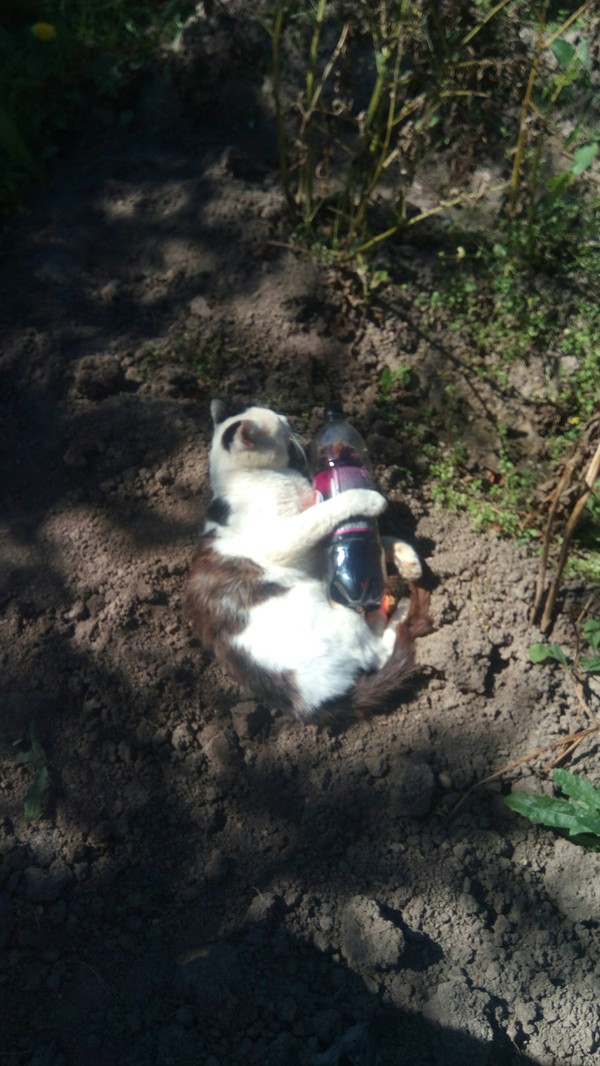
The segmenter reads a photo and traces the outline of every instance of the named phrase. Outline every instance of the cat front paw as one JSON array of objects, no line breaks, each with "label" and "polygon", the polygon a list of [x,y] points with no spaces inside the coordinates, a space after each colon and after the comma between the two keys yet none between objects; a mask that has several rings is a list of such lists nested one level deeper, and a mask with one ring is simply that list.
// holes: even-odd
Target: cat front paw
[{"label": "cat front paw", "polygon": [[342,506],[347,517],[359,516],[376,517],[383,513],[387,506],[387,500],[379,493],[373,490],[365,489],[350,489],[335,498]]}]

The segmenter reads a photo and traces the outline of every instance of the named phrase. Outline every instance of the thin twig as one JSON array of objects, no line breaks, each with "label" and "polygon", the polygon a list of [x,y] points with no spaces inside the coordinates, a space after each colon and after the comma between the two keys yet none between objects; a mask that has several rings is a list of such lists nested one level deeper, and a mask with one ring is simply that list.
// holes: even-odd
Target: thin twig
[{"label": "thin twig", "polygon": [[567,562],[570,545],[573,535],[588,501],[600,472],[600,443],[599,443],[584,480],[585,487],[576,501],[570,514],[564,534],[559,557],[556,574],[549,588],[540,627],[542,632],[546,632],[551,623],[555,604],[565,566]]},{"label": "thin twig", "polygon": [[505,189],[507,183],[503,182],[477,194],[461,194],[449,200],[443,201],[433,207],[397,224],[367,241],[347,254],[346,258],[350,258],[369,249],[376,244],[392,236],[403,228],[417,224],[426,219],[440,213],[446,209],[460,204],[473,203],[480,199],[484,196]]},{"label": "thin twig", "polygon": [[343,26],[340,36],[328,62],[325,67],[318,86],[313,95],[311,104],[307,110],[303,113],[302,122],[300,127],[299,136],[302,137],[315,111],[325,85],[337,61],[343,50],[348,32],[351,25],[347,22]]},{"label": "thin twig", "polygon": [[271,43],[272,55],[272,77],[275,108],[278,155],[279,166],[284,193],[289,210],[294,214],[296,210],[296,205],[290,189],[288,149],[281,95],[282,91],[281,80],[281,41],[285,12],[285,3],[280,0],[276,11]]},{"label": "thin twig", "polygon": [[536,750],[505,764],[501,768],[472,785],[451,810],[448,816],[453,816],[456,812],[467,800],[475,790],[534,760],[546,752],[567,745],[571,746],[576,746],[588,736],[600,731],[600,725],[594,725],[587,728],[545,744]]},{"label": "thin twig", "polygon": [[541,606],[545,590],[546,576],[552,538],[552,529],[559,504],[564,492],[569,486],[575,467],[575,460],[566,463],[557,486],[551,495],[551,503],[544,532],[542,553],[530,621],[535,624]]},{"label": "thin twig", "polygon": [[[309,59],[306,77],[306,97],[307,111],[309,115],[313,113],[313,105],[316,92],[316,78],[320,38],[328,0],[318,0],[318,4],[314,18],[314,27],[309,49]],[[298,194],[298,201],[304,200],[304,218],[307,222],[312,211],[314,152],[313,132],[310,125],[304,127],[306,156],[300,175]]]},{"label": "thin twig", "polygon": [[585,0],[585,2],[571,15],[562,24],[544,43],[544,50],[550,48],[552,44],[564,34],[566,30],[596,2],[596,0]]},{"label": "thin twig", "polygon": [[470,30],[461,41],[461,45],[465,45],[471,41],[475,35],[481,31],[494,16],[508,4],[512,0],[500,0],[500,2],[485,16],[483,20]]},{"label": "thin twig", "polygon": [[544,49],[543,35],[545,26],[543,13],[540,18],[534,56],[530,71],[524,96],[521,104],[518,131],[510,183],[510,195],[508,209],[510,217],[515,213],[517,194],[519,189],[520,177],[523,155],[527,138],[527,121],[531,105],[534,87]]}]

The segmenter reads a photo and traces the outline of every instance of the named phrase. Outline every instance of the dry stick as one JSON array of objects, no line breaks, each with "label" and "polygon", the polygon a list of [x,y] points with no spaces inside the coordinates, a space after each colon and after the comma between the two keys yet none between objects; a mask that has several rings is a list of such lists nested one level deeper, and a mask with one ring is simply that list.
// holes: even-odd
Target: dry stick
[{"label": "dry stick", "polygon": [[584,691],[583,684],[580,678],[571,670],[567,667],[565,667],[572,681],[578,701],[584,713],[597,728],[600,728],[600,720],[586,701]]},{"label": "dry stick", "polygon": [[285,10],[285,6],[282,0],[277,9],[272,35],[272,67],[273,91],[275,106],[278,155],[278,159],[283,188],[286,201],[291,212],[295,212],[296,205],[290,189],[288,152],[281,98],[281,40]]},{"label": "dry stick", "polygon": [[429,217],[440,213],[450,207],[465,203],[474,203],[485,195],[505,189],[507,183],[503,182],[479,194],[460,194],[450,200],[442,201],[433,208],[423,211],[409,219],[397,224],[385,231],[370,239],[348,254],[345,258],[350,258],[369,249],[376,244],[388,238],[403,228],[417,224]]},{"label": "dry stick", "polygon": [[573,22],[583,15],[588,8],[592,7],[596,0],[585,0],[585,2],[573,13],[566,20],[544,43],[544,50],[548,49],[558,38],[560,38]]},{"label": "dry stick", "polygon": [[484,19],[468,32],[466,36],[460,42],[461,46],[467,44],[497,13],[499,11],[512,1],[510,0],[500,0],[500,2],[486,15]]},{"label": "dry stick", "polygon": [[[522,159],[525,146],[527,130],[527,118],[529,113],[533,108],[532,94],[542,55],[558,39],[564,34],[566,30],[594,4],[597,0],[587,0],[570,16],[562,24],[562,25],[544,41],[543,37],[545,26],[543,13],[540,18],[534,58],[530,71],[527,85],[521,108],[518,134],[510,186],[509,214],[513,216],[516,206],[516,200],[519,184]],[[489,19],[504,4],[500,3],[488,16]]]},{"label": "dry stick", "polygon": [[[345,43],[350,27],[350,23],[345,23],[340,34],[338,41],[322,73],[318,87],[314,90],[311,103],[307,110],[302,110],[302,120],[297,138],[302,141],[315,113],[326,82],[334,69],[338,59],[344,49]],[[312,210],[305,214],[305,223],[311,224],[321,208],[324,200],[320,201],[316,206],[312,207],[312,178],[311,181],[311,193],[310,197]],[[304,164],[312,166],[312,162],[309,160]],[[302,177],[299,184],[299,197],[302,181]]]},{"label": "dry stick", "polygon": [[511,176],[509,185],[510,191],[508,210],[510,217],[514,214],[519,186],[522,160],[527,138],[527,120],[531,105],[534,86],[544,48],[543,36],[544,32],[544,20],[542,15],[539,25],[534,57],[530,70],[527,84],[520,111],[519,126]]},{"label": "dry stick", "polygon": [[559,504],[564,492],[569,486],[575,467],[575,460],[570,460],[565,466],[558,483],[552,495],[552,501],[548,515],[544,534],[542,554],[538,576],[535,596],[530,618],[531,623],[535,623],[541,606],[545,590],[545,583],[552,536],[552,529]]},{"label": "dry stick", "polygon": [[572,744],[557,755],[555,759],[550,763],[548,769],[554,769],[562,763],[569,759],[584,738],[580,733],[574,740]]},{"label": "dry stick", "polygon": [[556,575],[549,588],[540,627],[543,633],[550,627],[553,612],[564,569],[567,561],[570,543],[582,513],[593,490],[594,484],[600,474],[600,445],[599,443],[584,480],[586,486],[573,508],[566,527],[559,557]]},{"label": "dry stick", "polygon": [[[448,814],[452,817],[475,790],[497,779],[507,773],[537,758],[545,752],[558,747],[569,745],[568,751],[570,752],[588,736],[600,730],[600,726],[594,725],[546,744],[536,750],[506,764],[496,771],[470,787]],[[562,759],[564,752],[558,757]]]},{"label": "dry stick", "polygon": [[[383,141],[381,145],[377,162],[371,178],[361,193],[360,200],[350,225],[348,236],[351,240],[364,219],[369,198],[379,181],[387,160],[394,122],[398,87],[399,83],[399,70],[401,58],[401,41],[399,30],[396,45],[396,53],[391,87],[388,102],[388,111]],[[381,73],[382,85],[384,74],[383,69]],[[372,138],[372,145],[376,139]]]},{"label": "dry stick", "polygon": [[[318,0],[313,31],[309,51],[309,63],[306,76],[306,100],[308,112],[311,113],[316,89],[316,76],[320,38],[328,0]],[[312,210],[314,144],[310,127],[306,131],[306,159],[300,177],[298,192],[298,202],[304,196],[305,204],[304,217],[305,221],[310,218]]]}]

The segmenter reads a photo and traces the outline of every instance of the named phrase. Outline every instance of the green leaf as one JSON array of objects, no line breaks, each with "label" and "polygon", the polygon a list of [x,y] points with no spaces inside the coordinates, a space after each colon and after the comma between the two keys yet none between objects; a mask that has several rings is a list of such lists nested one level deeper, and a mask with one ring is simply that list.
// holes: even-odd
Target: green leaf
[{"label": "green leaf", "polygon": [[600,789],[593,786],[589,780],[564,769],[554,769],[550,775],[553,782],[567,795],[589,806],[592,810],[596,810],[600,812]]},{"label": "green leaf", "polygon": [[24,817],[27,822],[31,821],[37,818],[41,811],[42,803],[44,794],[48,786],[49,778],[47,766],[42,766],[38,771],[26,795],[24,803]]},{"label": "green leaf", "polygon": [[569,169],[571,174],[577,176],[581,175],[591,164],[598,152],[600,147],[598,143],[594,142],[582,146],[573,152],[573,161]]},{"label": "green leaf", "polygon": [[584,637],[590,646],[595,651],[600,650],[600,622],[594,619],[587,619],[583,626],[582,630]]},{"label": "green leaf", "polygon": [[540,663],[546,661],[551,658],[547,644],[535,643],[529,646],[529,658],[532,663]]},{"label": "green leaf", "polygon": [[550,660],[558,661],[564,665],[569,665],[569,659],[558,644],[533,643],[529,649],[529,657],[531,662],[540,663]]},{"label": "green leaf", "polygon": [[551,775],[552,782],[570,798],[514,793],[505,800],[508,807],[527,818],[534,823],[565,830],[573,837],[591,834],[600,838],[600,790],[592,785],[588,780],[563,769],[555,769]]},{"label": "green leaf", "polygon": [[591,834],[600,837],[600,813],[597,813],[576,809],[576,816],[573,825],[569,830],[569,834],[572,836],[583,834]]},{"label": "green leaf", "polygon": [[600,673],[600,656],[595,657],[584,657],[580,658],[580,665],[583,670],[588,673]]},{"label": "green leaf", "polygon": [[570,829],[574,823],[573,805],[567,800],[551,796],[522,793],[513,793],[504,799],[509,808],[522,815],[537,824],[541,824],[555,828]]},{"label": "green leaf", "polygon": [[390,392],[393,382],[392,372],[389,366],[385,365],[380,374],[380,385],[382,390],[386,395]]},{"label": "green leaf", "polygon": [[560,65],[565,69],[569,67],[576,53],[575,48],[568,42],[561,37],[552,43],[551,50]]}]

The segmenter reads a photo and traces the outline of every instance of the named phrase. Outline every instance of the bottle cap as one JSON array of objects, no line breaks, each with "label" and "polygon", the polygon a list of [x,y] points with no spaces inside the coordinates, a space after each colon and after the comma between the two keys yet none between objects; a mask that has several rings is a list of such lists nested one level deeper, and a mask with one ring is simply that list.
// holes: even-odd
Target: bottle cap
[{"label": "bottle cap", "polygon": [[344,414],[342,406],[337,402],[334,401],[326,406],[325,411],[325,417],[326,421],[331,422],[343,420]]}]

